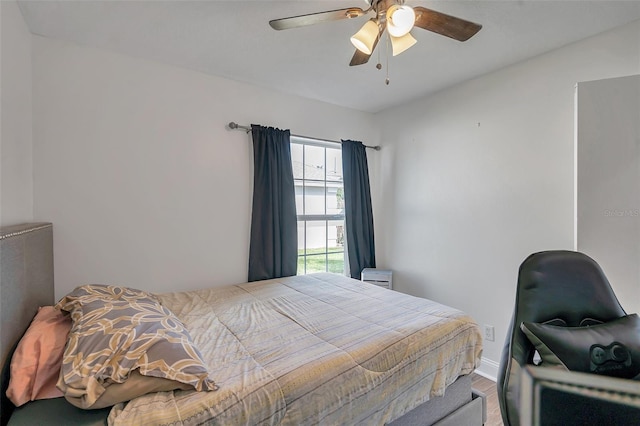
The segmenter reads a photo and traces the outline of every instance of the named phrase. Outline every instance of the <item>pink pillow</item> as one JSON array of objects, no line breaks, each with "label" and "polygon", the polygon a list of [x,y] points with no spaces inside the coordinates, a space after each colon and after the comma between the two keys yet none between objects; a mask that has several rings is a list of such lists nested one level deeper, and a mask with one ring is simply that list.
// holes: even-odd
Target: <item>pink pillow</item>
[{"label": "pink pillow", "polygon": [[40,308],[23,337],[20,341],[12,358],[10,368],[10,380],[6,395],[17,407],[33,400],[62,397],[63,393],[56,387],[60,371],[63,353],[71,326],[71,320],[69,315],[51,306],[46,306]]}]

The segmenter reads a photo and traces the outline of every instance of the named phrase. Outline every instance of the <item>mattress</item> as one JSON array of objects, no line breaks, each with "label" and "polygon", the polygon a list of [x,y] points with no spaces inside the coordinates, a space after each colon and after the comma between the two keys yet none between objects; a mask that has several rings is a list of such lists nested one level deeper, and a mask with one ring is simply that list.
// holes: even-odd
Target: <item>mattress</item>
[{"label": "mattress", "polygon": [[390,422],[434,396],[443,396],[446,387],[460,376],[472,372],[480,362],[482,338],[478,327],[471,317],[460,311],[425,299],[414,297],[334,274],[320,273],[195,291],[159,294],[161,303],[175,313],[189,330],[219,388],[211,392],[178,391],[149,394],[112,407],[109,417],[110,424],[276,424],[289,425],[312,424],[381,424]]}]

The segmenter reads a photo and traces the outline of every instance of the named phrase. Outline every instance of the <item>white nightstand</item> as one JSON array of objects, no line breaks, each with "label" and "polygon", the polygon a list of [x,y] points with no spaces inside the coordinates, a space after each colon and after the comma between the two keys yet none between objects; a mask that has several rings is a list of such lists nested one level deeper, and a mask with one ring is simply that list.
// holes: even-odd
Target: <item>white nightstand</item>
[{"label": "white nightstand", "polygon": [[361,281],[367,282],[388,289],[392,290],[392,271],[388,270],[371,268],[364,268],[361,273]]}]

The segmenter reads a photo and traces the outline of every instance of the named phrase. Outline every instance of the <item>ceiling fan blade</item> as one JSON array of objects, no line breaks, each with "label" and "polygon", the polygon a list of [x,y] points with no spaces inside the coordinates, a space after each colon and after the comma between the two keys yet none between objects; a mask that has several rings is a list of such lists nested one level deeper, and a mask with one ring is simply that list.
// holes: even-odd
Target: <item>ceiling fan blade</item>
[{"label": "ceiling fan blade", "polygon": [[311,25],[327,21],[356,18],[363,15],[368,12],[356,7],[329,11],[327,11],[279,19],[271,20],[269,23],[272,28],[276,30],[282,30]]},{"label": "ceiling fan blade", "polygon": [[[351,66],[355,66],[364,64],[368,62],[371,54],[367,54],[357,49],[356,49],[354,54],[349,64]],[[376,39],[373,44],[372,49],[372,54],[375,49],[379,41],[380,40],[385,29],[385,26],[379,24],[379,33]]]},{"label": "ceiling fan blade", "polygon": [[478,32],[483,27],[481,25],[423,7],[418,6],[413,8],[416,14],[415,26],[446,36],[459,41],[466,41]]},{"label": "ceiling fan blade", "polygon": [[357,49],[356,49],[354,54],[349,64],[350,66],[354,66],[361,65],[367,63],[371,55],[365,53]]}]

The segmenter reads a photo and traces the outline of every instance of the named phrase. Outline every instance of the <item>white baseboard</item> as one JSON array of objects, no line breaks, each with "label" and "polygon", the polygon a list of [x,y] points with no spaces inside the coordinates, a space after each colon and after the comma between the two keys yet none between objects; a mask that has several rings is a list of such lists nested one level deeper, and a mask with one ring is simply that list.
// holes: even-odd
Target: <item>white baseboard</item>
[{"label": "white baseboard", "polygon": [[475,373],[493,381],[497,381],[497,377],[499,369],[499,363],[496,362],[487,358],[482,357],[480,366],[475,370]]}]

